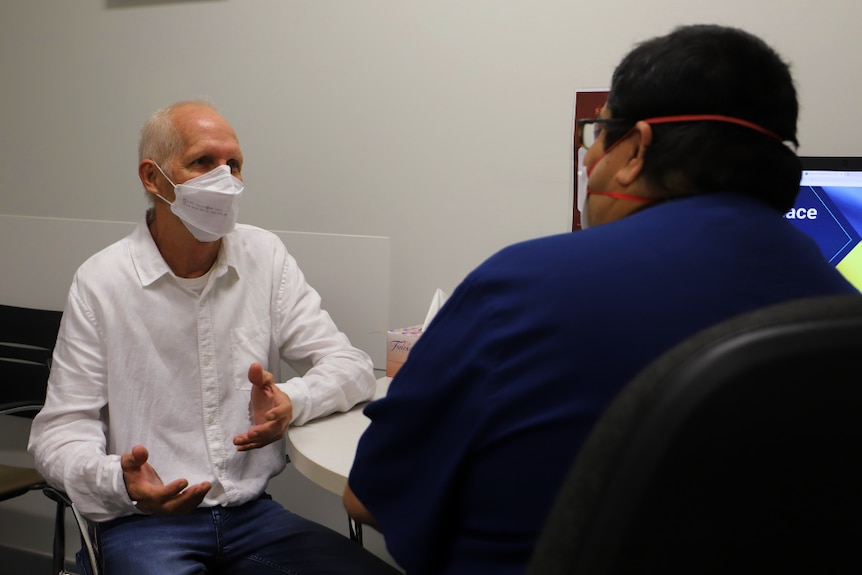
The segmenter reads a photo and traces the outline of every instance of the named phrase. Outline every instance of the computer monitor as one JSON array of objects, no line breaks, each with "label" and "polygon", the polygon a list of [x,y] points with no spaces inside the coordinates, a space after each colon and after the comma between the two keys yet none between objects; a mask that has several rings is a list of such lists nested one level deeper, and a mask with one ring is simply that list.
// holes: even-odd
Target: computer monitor
[{"label": "computer monitor", "polygon": [[858,289],[862,291],[862,224],[862,157],[809,157],[801,157],[803,168],[799,194],[793,208],[785,214],[785,218],[792,222],[796,227],[814,239],[827,259]]}]

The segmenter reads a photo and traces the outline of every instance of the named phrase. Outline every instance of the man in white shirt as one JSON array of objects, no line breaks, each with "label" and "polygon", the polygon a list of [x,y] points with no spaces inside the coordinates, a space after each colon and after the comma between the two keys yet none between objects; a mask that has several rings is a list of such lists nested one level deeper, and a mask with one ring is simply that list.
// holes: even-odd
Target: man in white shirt
[{"label": "man in white shirt", "polygon": [[[278,236],[258,228],[234,223],[244,187],[241,172],[243,157],[234,129],[210,104],[195,101],[179,103],[155,112],[141,132],[138,173],[152,205],[132,234],[89,258],[74,275],[58,338],[45,406],[33,422],[30,447],[39,470],[51,484],[66,491],[85,516],[99,524],[104,571],[123,575],[181,573],[386,573],[390,567],[346,538],[289,512],[264,493],[269,480],[285,467],[284,435],[288,427],[337,411],[344,411],[373,396],[375,384],[370,358],[338,330]],[[303,375],[279,383],[281,359]]]}]

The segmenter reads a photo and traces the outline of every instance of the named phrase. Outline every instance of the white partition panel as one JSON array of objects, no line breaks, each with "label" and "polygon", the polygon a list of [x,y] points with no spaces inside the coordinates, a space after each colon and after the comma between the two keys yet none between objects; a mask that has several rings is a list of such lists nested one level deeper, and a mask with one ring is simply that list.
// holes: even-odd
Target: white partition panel
[{"label": "white partition panel", "polygon": [[305,274],[307,280],[321,295],[323,307],[329,312],[340,329],[348,335],[352,344],[368,353],[377,369],[385,369],[386,332],[388,328],[388,313],[390,274],[390,253],[389,238],[384,237],[276,231]]},{"label": "white partition panel", "polygon": [[[321,295],[324,307],[356,346],[370,354],[377,368],[384,368],[388,318],[390,247],[386,237],[275,231],[298,262],[309,282]],[[134,228],[135,223],[6,215],[0,216],[0,304],[63,310],[71,279],[78,266],[93,253],[128,234]]]}]

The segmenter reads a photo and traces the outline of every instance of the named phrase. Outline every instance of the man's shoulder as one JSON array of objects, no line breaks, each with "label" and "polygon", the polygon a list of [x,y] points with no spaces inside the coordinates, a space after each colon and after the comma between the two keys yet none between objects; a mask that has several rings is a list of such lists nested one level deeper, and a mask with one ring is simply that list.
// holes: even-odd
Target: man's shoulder
[{"label": "man's shoulder", "polygon": [[246,234],[250,234],[255,235],[259,234],[268,235],[275,235],[274,232],[265,229],[254,225],[249,224],[237,223],[234,228],[234,232],[241,235]]},{"label": "man's shoulder", "polygon": [[142,217],[131,229],[125,228],[125,235],[121,237],[112,243],[106,245],[85,259],[78,270],[105,265],[117,265],[118,261],[127,260],[135,245],[142,245],[146,242],[153,243],[150,234],[145,218]]},{"label": "man's shoulder", "polygon": [[230,245],[241,251],[254,251],[260,253],[261,250],[284,250],[285,248],[281,238],[273,232],[259,227],[247,224],[237,224],[235,228],[226,238]]},{"label": "man's shoulder", "polygon": [[107,265],[117,265],[129,252],[132,235],[128,235],[106,246],[89,256],[79,267],[79,272],[89,270],[95,268],[101,268]]},{"label": "man's shoulder", "polygon": [[249,242],[271,242],[282,243],[278,235],[271,231],[260,227],[248,224],[236,224],[235,228],[229,237],[242,241]]}]

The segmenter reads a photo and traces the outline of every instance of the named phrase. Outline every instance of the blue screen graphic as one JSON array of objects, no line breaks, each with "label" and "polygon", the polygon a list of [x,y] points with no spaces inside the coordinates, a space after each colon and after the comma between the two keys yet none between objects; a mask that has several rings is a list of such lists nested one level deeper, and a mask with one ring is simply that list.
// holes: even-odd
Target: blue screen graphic
[{"label": "blue screen graphic", "polygon": [[862,292],[862,171],[848,171],[834,170],[818,170],[804,171],[794,208],[785,214],[785,218],[792,222],[797,228],[814,239],[826,259],[834,265],[852,283]]}]

